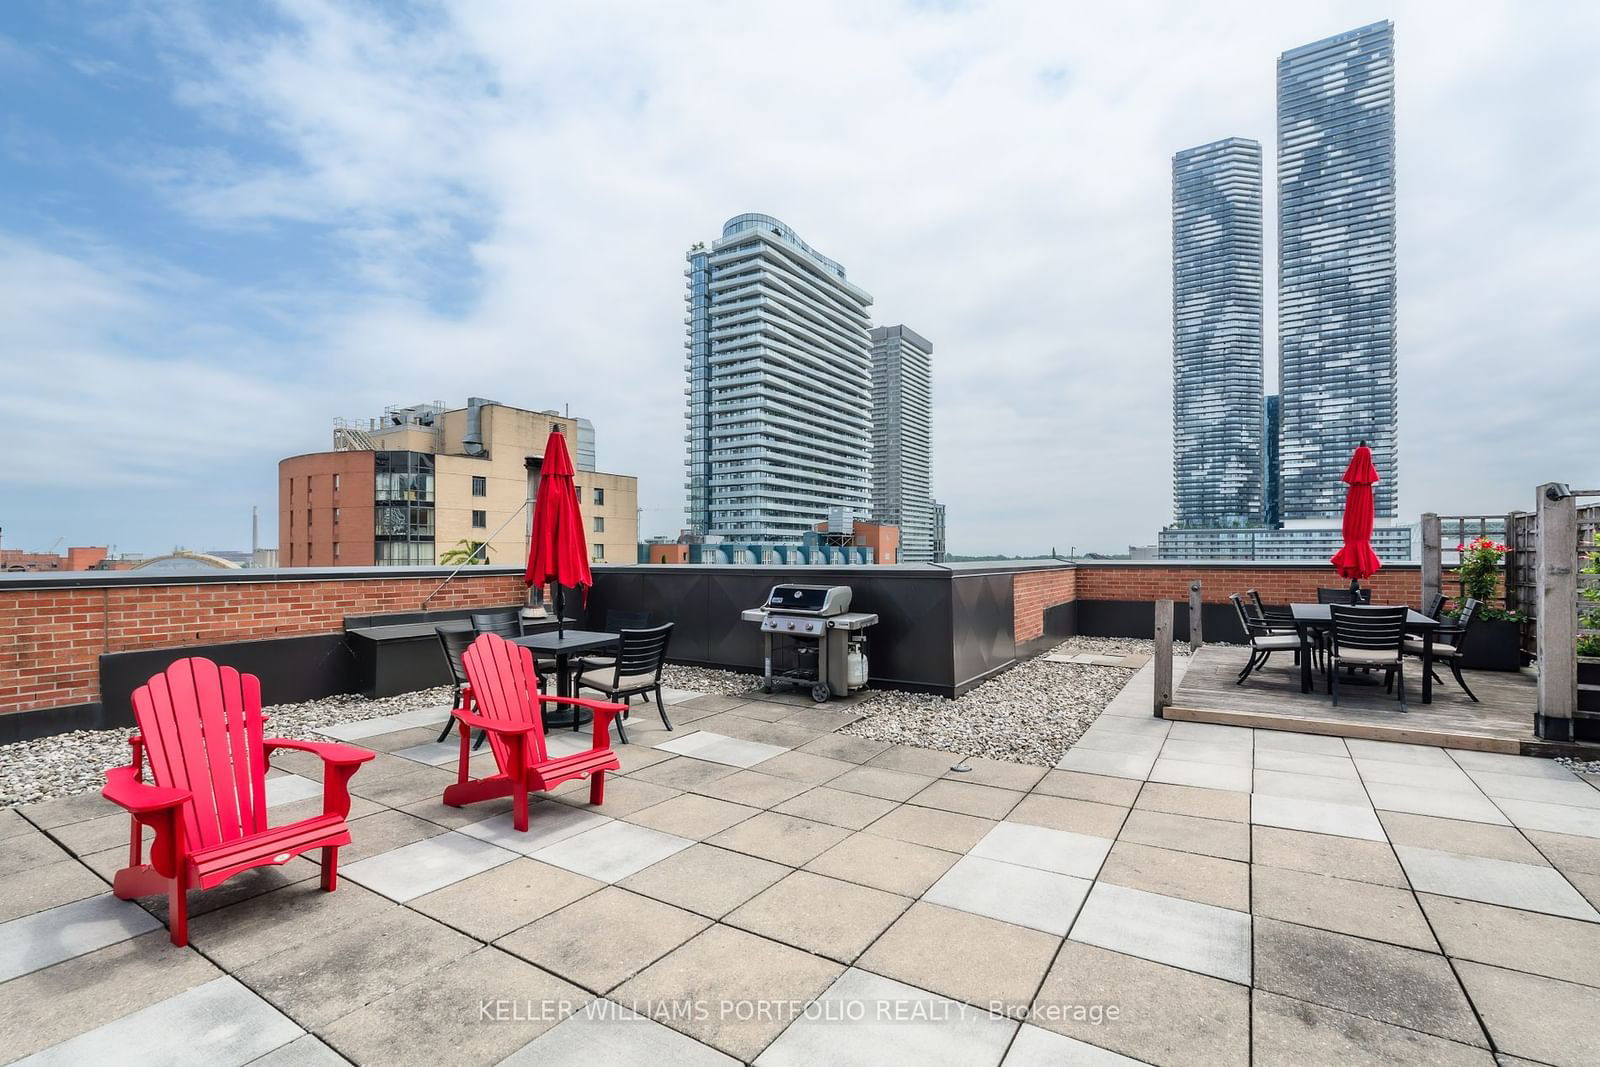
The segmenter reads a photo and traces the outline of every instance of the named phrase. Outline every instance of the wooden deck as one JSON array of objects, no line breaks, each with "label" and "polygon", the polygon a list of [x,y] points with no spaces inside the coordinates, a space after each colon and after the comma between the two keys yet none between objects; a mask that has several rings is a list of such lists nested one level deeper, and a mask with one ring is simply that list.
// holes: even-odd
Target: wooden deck
[{"label": "wooden deck", "polygon": [[1438,671],[1443,681],[1434,683],[1432,704],[1421,704],[1420,663],[1407,662],[1408,712],[1401,714],[1397,700],[1381,686],[1342,685],[1339,706],[1333,707],[1320,672],[1316,677],[1317,692],[1302,695],[1299,688],[1299,671],[1288,654],[1277,654],[1241,686],[1234,683],[1248,655],[1242,646],[1208,645],[1193,657],[1166,713],[1167,718],[1340,736],[1543,756],[1580,753],[1595,759],[1597,746],[1556,744],[1538,740],[1533,734],[1537,684],[1530,674],[1515,672],[1463,672],[1481,703],[1473,703],[1456,685],[1446,668]]}]

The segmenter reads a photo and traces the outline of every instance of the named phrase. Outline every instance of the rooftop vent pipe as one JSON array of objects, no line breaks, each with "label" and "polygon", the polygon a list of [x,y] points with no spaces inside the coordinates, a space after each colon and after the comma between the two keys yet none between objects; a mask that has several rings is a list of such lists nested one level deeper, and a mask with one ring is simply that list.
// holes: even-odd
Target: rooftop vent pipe
[{"label": "rooftop vent pipe", "polygon": [[492,402],[480,397],[469,397],[467,403],[467,425],[463,440],[463,451],[470,456],[481,456],[487,454],[483,442],[481,423],[481,409]]}]

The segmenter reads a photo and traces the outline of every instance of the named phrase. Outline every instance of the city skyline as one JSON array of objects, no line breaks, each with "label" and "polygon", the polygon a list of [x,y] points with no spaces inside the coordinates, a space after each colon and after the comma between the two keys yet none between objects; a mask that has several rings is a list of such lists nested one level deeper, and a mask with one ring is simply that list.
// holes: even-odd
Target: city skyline
[{"label": "city skyline", "polygon": [[[1407,397],[1399,510],[1474,513],[1524,506],[1535,483],[1600,479],[1582,382],[1600,318],[1589,290],[1600,191],[1583,178],[1600,159],[1587,104],[1599,89],[1600,14],[1586,8],[1486,6],[1466,18],[1448,4],[1336,4],[1290,11],[1245,4],[1090,13],[971,5],[872,10],[826,5],[720,19],[705,11],[540,14],[506,6],[353,7],[311,3],[230,19],[201,7],[142,8],[119,20],[70,4],[0,14],[0,83],[12,104],[0,181],[0,343],[14,460],[0,470],[0,520],[8,547],[114,543],[122,551],[247,543],[250,504],[271,506],[275,458],[325,446],[327,419],[421,398],[475,395],[591,413],[600,432],[602,467],[639,475],[645,534],[674,534],[684,521],[681,254],[710,221],[751,208],[789,221],[955,359],[942,364],[933,422],[938,498],[951,504],[950,552],[1005,551],[1068,543],[1108,550],[1144,541],[1169,517],[1170,159],[1174,147],[1274,129],[1274,56],[1386,16],[1405,38],[1395,86],[1406,113],[1396,195],[1403,224],[1398,389]],[[838,57],[840,74],[820,87],[807,54]],[[1279,208],[1270,181],[1263,196],[1270,241]],[[743,44],[773,38],[792,43],[782,56]],[[721,87],[754,82],[765,89],[750,100]]]}]

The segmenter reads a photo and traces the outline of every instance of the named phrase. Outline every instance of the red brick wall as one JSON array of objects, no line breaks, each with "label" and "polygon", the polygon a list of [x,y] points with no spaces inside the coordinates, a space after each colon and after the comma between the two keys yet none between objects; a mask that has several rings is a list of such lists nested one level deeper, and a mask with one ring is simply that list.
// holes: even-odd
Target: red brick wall
[{"label": "red brick wall", "polygon": [[1044,632],[1043,615],[1046,608],[1077,599],[1079,570],[1066,569],[1024,572],[1013,574],[1014,640],[1020,643],[1042,636]]},{"label": "red brick wall", "polygon": [[[297,581],[211,582],[197,584],[15,590],[0,589],[0,713],[93,702],[98,699],[98,657],[103,653],[339,632],[345,616],[415,611],[443,578],[353,578]],[[429,603],[430,610],[515,603],[525,595],[519,575],[462,573]]]},{"label": "red brick wall", "polygon": [[[1348,585],[1325,567],[1211,567],[1201,564],[1119,566],[1092,565],[1077,569],[1076,598],[1085,600],[1152,601],[1165,598],[1187,603],[1189,582],[1197,578],[1202,581],[1202,596],[1205,603],[1226,603],[1228,595],[1255,588],[1268,605],[1315,601],[1317,588]],[[1419,606],[1421,583],[1420,568],[1386,568],[1362,585],[1373,588],[1373,602]]]},{"label": "red brick wall", "polygon": [[[279,565],[299,567],[372,566],[375,562],[375,469],[373,452],[352,451],[316,453],[287,458],[279,463]],[[341,481],[337,492],[333,489],[335,476]]]}]

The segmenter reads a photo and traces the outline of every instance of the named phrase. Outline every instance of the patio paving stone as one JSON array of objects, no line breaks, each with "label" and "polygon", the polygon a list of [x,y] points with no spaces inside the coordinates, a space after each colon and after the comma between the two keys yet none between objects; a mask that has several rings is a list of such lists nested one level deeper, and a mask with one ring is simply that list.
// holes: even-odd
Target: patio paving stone
[{"label": "patio paving stone", "polygon": [[1432,952],[1440,949],[1415,898],[1409,890],[1319,874],[1263,866],[1254,871],[1251,886],[1255,915]]},{"label": "patio paving stone", "polygon": [[759,764],[754,769],[762,773],[809,785],[829,783],[843,774],[856,769],[859,765],[850,761],[832,758],[800,750],[793,750]]},{"label": "patio paving stone", "polygon": [[[982,1013],[968,1012],[922,990],[864,971],[850,968],[824,994],[816,1018],[799,1018],[754,1062],[760,1067],[812,1067],[818,1063],[845,1067],[919,1067],[933,1063],[998,1064],[1017,1024]],[[864,1022],[838,1023],[847,1005],[864,1004]]]},{"label": "patio paving stone", "polygon": [[1231,767],[1251,767],[1253,763],[1253,749],[1251,745],[1234,742],[1215,742],[1188,740],[1181,737],[1168,737],[1161,750],[1160,758],[1185,762],[1212,764]]},{"label": "patio paving stone", "polygon": [[1346,758],[1350,756],[1342,737],[1318,735],[1268,729],[1255,730],[1254,743],[1258,756],[1264,750]]},{"label": "patio paving stone", "polygon": [[161,923],[136,904],[120,900],[107,892],[36,912],[0,924],[0,983],[160,928]]},{"label": "patio paving stone", "polygon": [[1600,915],[1562,875],[1552,868],[1402,845],[1394,849],[1416,891],[1454,897],[1600,923]]},{"label": "patio paving stone", "polygon": [[1154,763],[1148,779],[1153,782],[1244,792],[1250,792],[1251,772],[1248,765],[1227,765],[1216,763],[1198,762],[1169,758],[1165,754]]},{"label": "patio paving stone", "polygon": [[1363,781],[1387,785],[1420,787],[1460,793],[1481,794],[1471,777],[1456,766],[1421,765],[1360,758],[1353,761]]},{"label": "patio paving stone", "polygon": [[283,951],[328,938],[343,929],[404,910],[401,906],[359,885],[342,879],[336,893],[323,892],[316,881],[301,882],[247,899],[230,907],[191,918],[190,929],[191,944],[230,973]]},{"label": "patio paving stone", "polygon": [[1600,989],[1465,961],[1457,963],[1459,975],[1497,1049],[1503,1053],[1551,1064],[1585,1065],[1600,1062],[1600,1032],[1592,1023],[1600,1013]]},{"label": "patio paving stone", "polygon": [[[21,870],[66,858],[62,847],[72,854],[80,857],[119,846],[126,848],[129,840],[130,818],[125,812],[115,812],[100,817],[61,826],[51,830],[54,841],[42,834],[12,838],[0,843],[0,857],[12,870]],[[153,839],[153,831],[147,831],[146,841]]]},{"label": "patio paving stone", "polygon": [[[190,890],[186,896],[191,922],[196,917],[284,887],[316,878],[320,875],[320,864],[302,855],[283,865],[271,865],[242,872],[210,890]],[[109,881],[127,862],[128,854],[125,846],[88,857],[83,860]],[[168,918],[168,903],[165,892],[137,899],[137,904],[164,924]]]},{"label": "patio paving stone", "polygon": [[1143,1062],[1025,1023],[1020,1028],[1003,1063],[1004,1067],[1056,1067],[1063,1064],[1079,1067],[1140,1067]]},{"label": "patio paving stone", "polygon": [[1254,824],[1355,838],[1381,842],[1387,840],[1372,808],[1305,799],[1253,794],[1251,801],[1251,817]]},{"label": "patio paving stone", "polygon": [[801,709],[780,719],[779,722],[784,725],[829,732],[835,731],[863,717],[862,713],[845,708],[820,707]]},{"label": "patio paving stone", "polygon": [[[458,807],[452,807],[444,804],[441,797],[431,797],[410,803],[396,810],[436,824],[446,829],[458,829],[464,826],[483,821],[493,816],[511,811],[513,805],[510,797]],[[538,802],[540,798],[534,797],[534,803]]]},{"label": "patio paving stone", "polygon": [[793,867],[800,867],[849,835],[849,830],[775,812],[764,812],[711,838],[711,844]]},{"label": "patio paving stone", "polygon": [[959,858],[955,853],[864,832],[853,834],[804,865],[807,870],[909,897],[918,897],[938,880]]},{"label": "patio paving stone", "polygon": [[1502,753],[1481,752],[1469,750],[1448,750],[1447,754],[1461,767],[1471,773],[1482,771],[1505,774],[1513,774],[1566,781],[1573,778],[1572,771],[1551,759]]},{"label": "patio paving stone", "polygon": [[929,777],[865,765],[849,768],[826,782],[832,788],[898,802],[906,801],[927,787],[935,780]]},{"label": "patio paving stone", "polygon": [[[697,787],[733,773],[737,768],[730,765],[684,756],[680,756],[650,765],[625,776],[627,781],[641,781],[681,791]],[[608,793],[611,785],[608,781]]]},{"label": "patio paving stone", "polygon": [[934,778],[942,777],[948,773],[952,766],[961,763],[961,754],[911,746],[892,746],[869,761],[868,766]]},{"label": "patio paving stone", "polygon": [[1248,911],[1250,900],[1250,872],[1248,864],[1150,846],[1124,840],[1116,843],[1098,874],[1099,881],[1239,911]]},{"label": "patio paving stone", "polygon": [[290,773],[268,776],[265,782],[266,805],[269,809],[302,800],[323,797],[323,785],[321,781]]},{"label": "patio paving stone", "polygon": [[[560,1021],[555,1006],[564,1000],[578,1007],[587,999],[582,991],[550,974],[493,948],[481,948],[359,1008],[319,1031],[319,1035],[340,1053],[358,1063],[493,1063],[518,1049]],[[509,1006],[504,1018],[492,1015],[496,1001]],[[488,1003],[491,1022],[479,1007]]]},{"label": "patio paving stone", "polygon": [[348,1062],[311,1033],[300,1037],[255,1060],[250,1061],[250,1067],[342,1067]]},{"label": "patio paving stone", "polygon": [[[597,807],[589,803],[589,781],[578,780],[567,784],[571,787],[559,789],[550,798],[558,803],[614,818],[621,818],[635,811],[658,804],[680,794],[681,790],[666,785],[631,777],[607,775],[604,803]],[[712,764],[700,764],[707,767],[718,767]],[[701,761],[684,761],[691,764]],[[729,770],[719,767],[719,771]]]},{"label": "patio paving stone", "polygon": [[1055,1032],[1150,1063],[1229,1067],[1249,1062],[1250,993],[1244,987],[1222,980],[1069,940],[1062,947],[1037,996],[1031,1022]]},{"label": "patio paving stone", "polygon": [[801,753],[859,764],[866,763],[890,747],[889,743],[833,733],[827,734],[808,743],[797,750]]},{"label": "patio paving stone", "polygon": [[1498,802],[1498,807],[1518,827],[1525,830],[1539,830],[1600,839],[1600,811],[1592,808],[1553,804],[1527,800],[1503,799]]},{"label": "patio paving stone", "polygon": [[872,825],[873,834],[894,838],[958,853],[967,853],[994,825],[993,820],[952,812],[906,804],[888,813]]},{"label": "patio paving stone", "polygon": [[1117,838],[1137,843],[1225,859],[1248,860],[1250,853],[1249,825],[1220,820],[1170,814],[1134,808],[1130,813]]},{"label": "patio paving stone", "polygon": [[1056,765],[1058,769],[1144,781],[1155,761],[1155,754],[1140,754],[1099,751],[1072,746]]},{"label": "patio paving stone", "polygon": [[964,772],[947,771],[944,777],[951,780],[972,784],[1024,792],[1034,787],[1044,776],[1046,769],[1036,766],[977,756],[968,756],[964,762],[970,769]]},{"label": "patio paving stone", "polygon": [[692,793],[684,793],[660,804],[631,813],[624,817],[628,822],[693,840],[704,840],[758,813],[761,809]]},{"label": "patio paving stone", "polygon": [[[456,780],[456,773],[381,754],[377,759],[363,765],[350,782],[350,793],[392,807],[397,807],[429,797],[442,795],[444,788]],[[378,767],[379,760],[391,759],[400,767]]]},{"label": "patio paving stone", "polygon": [[[743,1061],[753,1059],[792,1022],[792,1016],[774,1011],[763,1013],[738,1009],[738,1004],[760,999],[771,1005],[794,1000],[803,1002],[819,996],[845,969],[839,964],[718,923],[620,986],[613,995],[621,1003],[657,1002],[704,1003],[708,1008],[703,1019],[690,1012],[671,1015],[662,1022]],[[733,1010],[720,1010],[725,1001]]]},{"label": "patio paving stone", "polygon": [[720,918],[789,873],[789,867],[707,844],[699,843],[670,856],[617,883],[624,888],[715,919]]},{"label": "patio paving stone", "polygon": [[1070,940],[1248,985],[1251,967],[1250,914],[1099,881],[1094,887],[1071,928]]},{"label": "patio paving stone", "polygon": [[390,750],[393,755],[429,766],[442,767],[448,765],[455,768],[459,760],[459,741],[454,738],[441,742],[434,739],[435,735],[426,742],[397,749]]},{"label": "patio paving stone", "polygon": [[1023,797],[1024,793],[961,781],[945,779],[935,781],[911,798],[908,803],[924,807],[956,812],[988,819],[1002,819]]},{"label": "patio paving stone", "polygon": [[1385,762],[1450,768],[1455,766],[1454,761],[1441,749],[1430,746],[1351,738],[1347,738],[1344,743],[1351,756],[1359,762],[1364,759]]},{"label": "patio paving stone", "polygon": [[528,802],[528,829],[519,831],[509,812],[464,825],[459,832],[529,857],[540,849],[612,821],[594,808],[576,808],[539,797]]},{"label": "patio paving stone", "polygon": [[798,817],[855,830],[864,828],[897,806],[895,802],[818,785],[777,805],[773,810]]},{"label": "patio paving stone", "polygon": [[[106,892],[107,884],[80,861],[63,855],[63,859],[14,872],[0,867],[0,924],[28,915]],[[120,862],[125,864],[127,855],[125,849],[119,853]]]},{"label": "patio paving stone", "polygon": [[1275,771],[1293,774],[1332,778],[1357,783],[1361,780],[1354,761],[1346,757],[1314,754],[1258,747],[1256,751],[1255,768],[1258,773],[1262,771]]},{"label": "patio paving stone", "polygon": [[675,702],[673,706],[700,711],[709,714],[725,712],[740,707],[749,702],[749,696],[709,695],[700,695]]},{"label": "patio paving stone", "polygon": [[814,708],[799,709],[796,705],[764,699],[759,696],[736,709],[738,714],[743,717],[760,721],[775,722],[788,718],[802,710],[813,711],[818,709]]},{"label": "patio paving stone", "polygon": [[908,898],[805,871],[794,871],[723,918],[728,924],[843,963],[853,962],[911,903]]},{"label": "patio paving stone", "polygon": [[1031,790],[1036,793],[1124,807],[1134,804],[1141,791],[1139,783],[1125,778],[1050,769]]},{"label": "patio paving stone", "polygon": [[912,904],[856,962],[860,968],[988,1010],[992,1008],[1015,1018],[1028,1008],[1061,943],[1059,936],[969,912],[922,901]]},{"label": "patio paving stone", "polygon": [[1110,839],[1115,837],[1129,815],[1130,809],[1120,806],[1032,793],[1023,798],[1007,816],[1010,821],[1030,824]]},{"label": "patio paving stone", "polygon": [[1520,832],[1513,827],[1385,811],[1380,811],[1379,817],[1391,842],[1396,845],[1408,845],[1461,854],[1506,860],[1548,867],[1547,861]]},{"label": "patio paving stone", "polygon": [[1133,806],[1153,811],[1244,823],[1249,821],[1249,797],[1241,792],[1156,782],[1152,781],[1139,790]]},{"label": "patio paving stone", "polygon": [[1118,731],[1092,727],[1079,738],[1072,747],[1085,750],[1141,756],[1158,755],[1166,741],[1165,735],[1158,733]]},{"label": "patio paving stone", "polygon": [[1444,956],[1259,917],[1255,923],[1255,975],[1257,988],[1463,1043],[1488,1047],[1471,1009]]},{"label": "patio paving stone", "polygon": [[1253,847],[1251,858],[1255,866],[1268,866],[1319,874],[1337,874],[1344,878],[1400,888],[1410,888],[1388,842],[1378,842],[1262,826],[1251,827]]},{"label": "patio paving stone", "polygon": [[1600,808],[1600,790],[1574,776],[1566,780],[1478,771],[1473,773],[1472,779],[1483,792],[1493,799],[1523,800],[1590,808]]},{"label": "patio paving stone", "polygon": [[796,749],[809,742],[825,735],[823,731],[788,725],[780,722],[767,722],[734,713],[725,713],[710,717],[693,724],[697,729],[718,733],[736,739],[765,745],[782,750]]},{"label": "patio paving stone", "polygon": [[[405,716],[393,716],[333,724],[316,728],[312,731],[322,736],[342,741],[358,743],[363,747],[370,747],[365,741],[377,736],[415,728],[419,725],[410,721],[401,721]],[[438,716],[439,729],[451,713],[445,708]]]},{"label": "patio paving stone", "polygon": [[1093,880],[1114,843],[1108,839],[1014,822],[999,822],[970,851],[970,855]]},{"label": "patio paving stone", "polygon": [[[438,827],[407,816],[412,821],[428,828],[430,835],[349,863],[340,862],[340,875],[398,901],[405,901],[451,884],[461,879],[514,859],[517,853],[463,832],[447,831],[434,834]],[[383,815],[368,817],[381,820]]]},{"label": "patio paving stone", "polygon": [[1502,825],[1509,825],[1509,821],[1495,803],[1481,793],[1470,793],[1420,785],[1403,785],[1368,781],[1366,785],[1373,807],[1383,810]]},{"label": "patio paving stone", "polygon": [[623,774],[627,774],[675,757],[672,754],[651,746],[648,741],[651,735],[638,725],[629,722],[628,729],[631,744],[613,744],[612,751],[617,755]]},{"label": "patio paving stone", "polygon": [[496,946],[597,994],[608,991],[707,928],[711,919],[615,886],[607,886],[596,892],[534,921],[497,940]]},{"label": "patio paving stone", "polygon": [[0,985],[0,1048],[9,1058],[23,1056],[64,1041],[221,976],[221,972],[197,952],[171,946],[166,929],[159,929],[43,968]]},{"label": "patio paving stone", "polygon": [[1361,781],[1306,774],[1257,769],[1254,776],[1254,793],[1353,805],[1359,807],[1371,807],[1367,794]]},{"label": "patio paving stone", "polygon": [[747,768],[782,754],[787,747],[732,737],[725,735],[701,730],[657,745],[657,749],[716,763],[736,767]]},{"label": "patio paving stone", "polygon": [[743,770],[697,787],[692,791],[722,800],[761,809],[773,808],[807,790],[807,784],[754,770]]},{"label": "patio paving stone", "polygon": [[1060,936],[1065,935],[1093,883],[1088,880],[968,855],[959,860],[922,896],[925,902],[965,911]]},{"label": "patio paving stone", "polygon": [[[406,908],[397,906],[320,932],[310,939],[304,927],[294,927],[295,944],[244,966],[230,968],[233,975],[305,1028],[326,1036],[322,1027],[480,948],[479,942]],[[329,896],[343,895],[343,889]]]},{"label": "patio paving stone", "polygon": [[245,1064],[303,1035],[302,1029],[231,976],[221,976],[44,1050],[24,1061],[33,1067],[58,1064],[67,1067],[85,1063],[111,1062],[230,1067]]},{"label": "patio paving stone", "polygon": [[1168,737],[1174,740],[1236,746],[1248,749],[1253,747],[1254,739],[1252,730],[1248,728],[1219,724],[1185,721],[1174,721]]},{"label": "patio paving stone", "polygon": [[90,789],[75,795],[31,803],[15,809],[6,809],[8,818],[0,822],[0,841],[31,828],[51,829],[119,812],[122,810],[99,794],[98,789]]},{"label": "patio paving stone", "polygon": [[604,883],[527,858],[519,858],[412,900],[409,906],[479,940],[491,941],[603,888]]},{"label": "patio paving stone", "polygon": [[549,845],[532,854],[532,858],[608,883],[618,881],[694,844],[690,839],[621,821],[613,821]]},{"label": "patio paving stone", "polygon": [[[393,809],[386,809],[347,822],[352,838],[350,845],[340,847],[339,866],[342,873],[352,864],[412,843],[430,838],[447,832],[442,825]],[[311,862],[320,862],[320,851],[314,850],[303,855]]]},{"label": "patio paving stone", "polygon": [[1570,835],[1537,830],[1525,830],[1524,834],[1549,862],[1565,873],[1600,874],[1600,840],[1591,837]]},{"label": "patio paving stone", "polygon": [[1401,1064],[1425,1067],[1494,1067],[1496,1059],[1488,1050],[1447,1040],[1334,1009],[1257,990],[1253,998],[1253,1062],[1264,1067],[1298,1067],[1310,1063],[1387,1067]]},{"label": "patio paving stone", "polygon": [[501,1062],[497,1067],[590,1067],[610,1064],[655,1067],[737,1067],[739,1062],[712,1048],[611,1001],[594,1000]]},{"label": "patio paving stone", "polygon": [[1420,894],[1422,906],[1448,956],[1592,986],[1600,986],[1600,970],[1594,963],[1600,956],[1600,924],[1430,894]]}]

